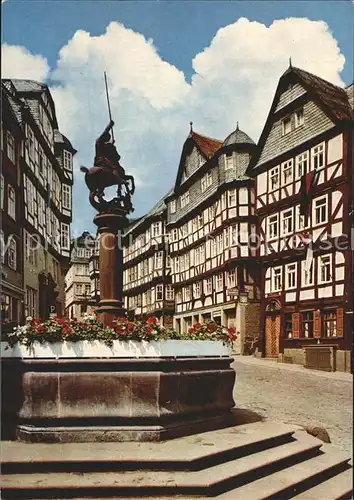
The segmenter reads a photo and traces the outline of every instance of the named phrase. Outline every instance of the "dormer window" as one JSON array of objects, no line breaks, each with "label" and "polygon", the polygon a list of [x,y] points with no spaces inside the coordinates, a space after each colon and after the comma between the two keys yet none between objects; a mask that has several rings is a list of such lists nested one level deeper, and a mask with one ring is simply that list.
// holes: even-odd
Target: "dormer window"
[{"label": "dormer window", "polygon": [[226,155],[225,158],[225,170],[231,170],[234,166],[234,161],[232,153],[231,155]]},{"label": "dormer window", "polygon": [[282,122],[282,134],[283,136],[291,132],[291,116],[287,116]]},{"label": "dormer window", "polygon": [[170,213],[172,214],[176,212],[176,200],[172,200],[170,204]]},{"label": "dormer window", "polygon": [[64,150],[63,153],[63,165],[64,169],[72,171],[72,153],[66,150]]}]

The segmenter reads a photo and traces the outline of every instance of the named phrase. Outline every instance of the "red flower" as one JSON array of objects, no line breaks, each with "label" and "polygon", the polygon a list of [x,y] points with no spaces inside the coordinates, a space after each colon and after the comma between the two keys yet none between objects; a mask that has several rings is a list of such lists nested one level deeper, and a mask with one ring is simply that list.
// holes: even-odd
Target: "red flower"
[{"label": "red flower", "polygon": [[216,326],[215,324],[211,323],[210,322],[207,326],[208,331],[211,332],[215,332],[217,327]]},{"label": "red flower", "polygon": [[46,326],[42,325],[37,325],[39,326],[35,326],[37,327],[35,328],[38,333],[44,333],[46,330]]},{"label": "red flower", "polygon": [[229,329],[227,330],[230,335],[232,335],[236,333],[236,331],[233,327],[229,327],[231,328],[227,328]]},{"label": "red flower", "polygon": [[128,321],[127,318],[123,317],[119,317],[118,320],[119,322],[126,323]]},{"label": "red flower", "polygon": [[146,332],[149,334],[151,334],[153,331],[153,329],[149,324],[146,328]]},{"label": "red flower", "polygon": [[194,324],[194,329],[196,329],[196,330],[201,328],[201,324],[198,322]]},{"label": "red flower", "polygon": [[33,318],[32,321],[34,323],[40,323],[41,321],[41,319],[39,318]]},{"label": "red flower", "polygon": [[134,330],[135,325],[133,324],[135,323],[129,322],[128,321],[127,326],[128,330]]},{"label": "red flower", "polygon": [[73,329],[70,327],[64,327],[62,330],[62,334],[68,334],[72,333]]},{"label": "red flower", "polygon": [[230,337],[231,340],[234,341],[237,339],[237,335],[236,334],[232,334]]},{"label": "red flower", "polygon": [[62,318],[57,318],[59,319],[56,319],[57,324],[62,325],[64,325],[66,322],[66,320]]},{"label": "red flower", "polygon": [[192,327],[188,329],[188,333],[190,334],[194,334],[195,333],[195,329]]},{"label": "red flower", "polygon": [[155,317],[150,317],[147,319],[147,323],[153,324],[157,324],[157,318]]}]

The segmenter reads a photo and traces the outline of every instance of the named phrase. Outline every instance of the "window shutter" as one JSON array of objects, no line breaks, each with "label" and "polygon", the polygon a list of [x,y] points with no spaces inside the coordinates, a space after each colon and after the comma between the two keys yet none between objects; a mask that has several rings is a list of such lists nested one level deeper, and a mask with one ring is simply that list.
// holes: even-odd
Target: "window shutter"
[{"label": "window shutter", "polygon": [[337,323],[336,324],[336,331],[337,337],[343,337],[344,335],[344,312],[343,308],[337,308],[336,313],[337,318],[336,319]]},{"label": "window shutter", "polygon": [[296,337],[296,339],[300,337],[300,313],[293,313],[292,316],[292,320],[293,336],[294,340]]},{"label": "window shutter", "polygon": [[321,314],[319,310],[315,310],[313,314],[314,322],[314,329],[313,334],[314,338],[320,338],[321,336]]}]

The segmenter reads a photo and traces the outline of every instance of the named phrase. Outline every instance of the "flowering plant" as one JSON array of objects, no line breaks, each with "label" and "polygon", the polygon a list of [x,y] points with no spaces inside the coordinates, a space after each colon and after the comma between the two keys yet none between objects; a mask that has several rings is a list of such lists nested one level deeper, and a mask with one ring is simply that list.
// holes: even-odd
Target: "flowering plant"
[{"label": "flowering plant", "polygon": [[4,335],[3,339],[12,347],[18,343],[30,346],[35,342],[44,343],[65,342],[77,342],[82,340],[91,341],[98,340],[111,347],[114,340],[154,341],[171,339],[184,340],[220,340],[227,344],[237,339],[234,328],[227,329],[210,320],[204,323],[197,323],[185,333],[177,333],[174,329],[161,326],[156,317],[150,317],[144,321],[131,321],[124,317],[116,319],[110,327],[106,327],[93,316],[85,316],[82,321],[64,318],[52,318],[44,321],[38,318],[27,318],[27,325],[15,327],[13,331]]}]

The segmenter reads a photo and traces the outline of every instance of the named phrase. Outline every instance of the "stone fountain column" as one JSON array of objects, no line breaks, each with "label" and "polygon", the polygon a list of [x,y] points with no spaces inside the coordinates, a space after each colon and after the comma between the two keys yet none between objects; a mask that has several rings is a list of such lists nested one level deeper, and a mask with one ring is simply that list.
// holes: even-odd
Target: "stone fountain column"
[{"label": "stone fountain column", "polygon": [[127,210],[117,208],[110,212],[101,212],[95,216],[94,223],[98,226],[99,240],[99,262],[100,284],[100,299],[99,306],[96,311],[98,318],[108,327],[116,317],[125,316],[123,300],[123,266],[122,231],[128,225]]}]

